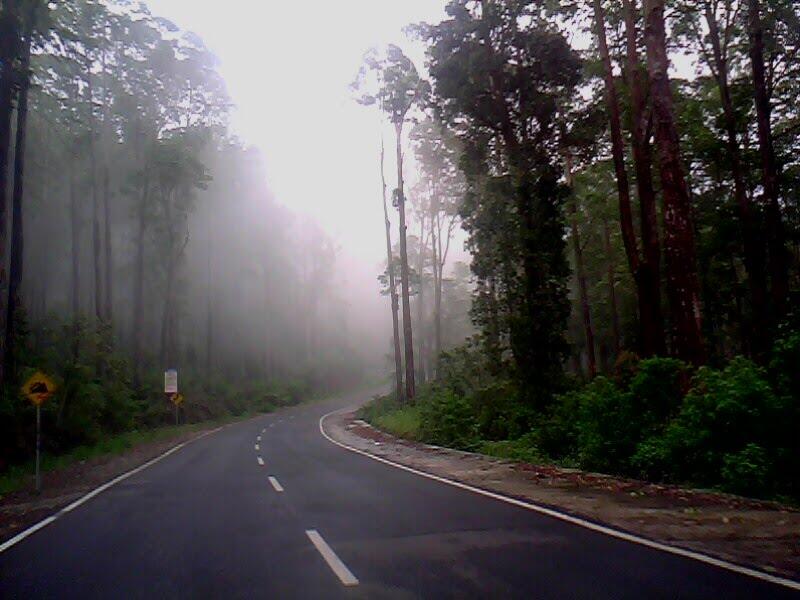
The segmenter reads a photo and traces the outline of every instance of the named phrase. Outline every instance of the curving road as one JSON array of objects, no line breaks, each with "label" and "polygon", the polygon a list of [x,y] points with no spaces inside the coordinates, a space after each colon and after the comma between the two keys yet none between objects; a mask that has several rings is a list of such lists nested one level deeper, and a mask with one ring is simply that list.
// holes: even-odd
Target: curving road
[{"label": "curving road", "polygon": [[353,396],[288,409],[227,427],[192,443],[113,486],[0,554],[0,598],[559,598],[772,598],[797,597],[790,589],[618,539],[384,465],[334,445],[319,434],[318,421],[326,412],[356,403],[361,398]]}]

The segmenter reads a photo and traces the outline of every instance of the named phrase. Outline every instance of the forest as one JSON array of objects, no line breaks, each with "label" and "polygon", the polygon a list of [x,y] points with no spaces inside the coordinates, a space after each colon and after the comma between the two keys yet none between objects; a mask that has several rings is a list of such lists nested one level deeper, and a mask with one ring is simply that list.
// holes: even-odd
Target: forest
[{"label": "forest", "polygon": [[[390,391],[364,408],[363,417],[381,427],[417,440],[510,458],[787,501],[800,502],[800,141],[800,12],[794,0],[447,0],[443,20],[408,24],[405,41],[369,49],[353,67],[350,103],[377,119],[372,170],[362,176],[381,183],[369,202],[384,218],[368,224],[382,239],[373,293],[385,302],[380,327],[362,318],[336,238],[318,220],[282,204],[270,188],[265,157],[230,125],[235,108],[217,59],[200,38],[133,0],[2,0],[0,18],[0,469],[31,460],[35,408],[21,397],[21,384],[36,370],[55,378],[59,390],[42,408],[46,451],[56,454],[109,436],[168,424],[174,417],[162,383],[165,369],[178,368],[186,423],[248,414],[361,385],[379,362]],[[333,188],[317,204],[337,202],[348,216],[365,212]],[[371,348],[362,332],[378,327],[381,349]]]},{"label": "forest", "polygon": [[[367,52],[353,87],[357,101],[380,113],[397,147],[397,183],[386,202],[398,210],[386,218],[387,268],[380,278],[391,295],[393,322],[393,392],[364,409],[364,418],[383,428],[421,441],[534,462],[547,462],[654,481],[685,484],[795,502],[800,498],[798,430],[800,423],[800,251],[798,133],[800,14],[791,0],[609,0],[573,1],[449,0],[442,22],[410,24],[406,32],[425,47],[425,64],[417,64],[397,45]],[[471,262],[469,323],[458,329],[466,338],[442,344],[442,289],[461,279],[445,262],[455,224],[463,230]]]},{"label": "forest", "polygon": [[55,379],[58,392],[42,406],[43,451],[55,454],[123,432],[172,423],[173,407],[164,395],[164,369],[177,368],[183,397],[180,421],[192,422],[262,410],[351,385],[362,377],[362,359],[347,334],[344,299],[335,286],[340,275],[336,244],[316,222],[279,204],[268,187],[261,152],[240,142],[228,125],[232,103],[214,57],[198,36],[154,15],[141,2],[11,0],[0,3],[0,93],[0,261],[8,267],[0,270],[0,468],[31,459],[34,441],[34,407],[20,395],[20,385],[37,369]]}]

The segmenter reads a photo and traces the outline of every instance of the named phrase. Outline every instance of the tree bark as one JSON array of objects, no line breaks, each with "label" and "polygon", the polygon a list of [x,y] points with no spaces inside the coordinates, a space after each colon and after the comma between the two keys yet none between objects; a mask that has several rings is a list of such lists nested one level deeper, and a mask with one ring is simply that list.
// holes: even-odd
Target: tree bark
[{"label": "tree bark", "polygon": [[600,0],[593,0],[595,26],[603,68],[606,102],[608,108],[613,161],[617,186],[621,231],[629,268],[636,285],[640,332],[639,348],[643,357],[664,352],[663,325],[660,306],[659,248],[657,228],[652,226],[652,222],[655,203],[652,193],[648,197],[647,190],[650,179],[645,145],[640,144],[634,149],[640,194],[641,216],[645,249],[645,261],[640,256],[633,221],[629,182],[624,160],[625,153],[622,132],[619,102],[605,31],[605,14]]},{"label": "tree bark", "polygon": [[675,121],[672,95],[668,74],[668,62],[664,13],[664,0],[645,0],[645,39],[647,51],[647,62],[655,124],[655,137],[658,149],[659,167],[664,207],[664,242],[667,272],[667,292],[671,308],[675,345],[674,351],[679,358],[696,365],[704,363],[705,353],[702,331],[699,278],[697,272],[694,237],[689,192],[681,159],[678,133]]},{"label": "tree bark", "polygon": [[748,18],[749,52],[752,70],[759,146],[762,165],[762,177],[767,233],[768,257],[768,268],[771,280],[771,288],[772,312],[774,321],[778,321],[785,315],[787,308],[788,284],[788,261],[785,234],[779,201],[779,175],[771,131],[771,110],[765,75],[763,29],[760,0],[748,0]]},{"label": "tree bark", "polygon": [[405,203],[403,178],[402,135],[402,121],[395,123],[396,137],[397,170],[398,184],[398,200],[400,239],[401,282],[405,360],[406,392],[406,399],[410,402],[415,396],[415,381],[414,352],[410,304],[408,259],[407,254]]},{"label": "tree bark", "polygon": [[395,363],[396,393],[398,401],[404,401],[403,372],[399,330],[399,320],[398,316],[399,304],[394,272],[394,264],[392,252],[390,223],[386,195],[386,184],[384,170],[384,148],[383,139],[381,139],[381,148],[380,159],[382,186],[384,219],[387,251],[387,268],[390,293],[393,330],[393,339]]},{"label": "tree bark", "polygon": [[[105,288],[104,301],[104,317],[110,332],[113,325],[113,266],[112,243],[110,208],[110,178],[108,165],[104,165],[103,172],[103,193],[104,245]],[[114,336],[110,336],[109,341],[110,342]]]},{"label": "tree bark", "polygon": [[424,355],[424,334],[425,328],[423,323],[424,315],[424,281],[423,277],[424,263],[424,253],[427,243],[424,239],[425,231],[425,223],[424,212],[421,212],[420,217],[419,254],[417,263],[419,282],[419,290],[417,298],[418,353],[417,355],[418,359],[417,365],[418,373],[418,378],[421,383],[426,382],[426,377]]},{"label": "tree bark", "polygon": [[611,315],[612,337],[615,359],[619,356],[621,346],[619,320],[615,284],[614,262],[612,258],[613,254],[610,237],[610,228],[607,219],[604,218],[603,222],[604,228],[604,236],[605,250],[608,262],[607,267],[607,278],[609,289],[609,303]]},{"label": "tree bark", "polygon": [[[588,370],[589,377],[593,379],[596,375],[596,361],[594,337],[594,333],[592,324],[587,282],[583,259],[583,249],[581,245],[580,231],[578,225],[577,200],[574,195],[569,205],[571,234],[576,264],[576,276],[579,292],[587,354]],[[568,155],[565,157],[566,169],[566,182],[569,187],[573,188],[572,157]]]},{"label": "tree bark", "polygon": [[[89,109],[89,148],[90,170],[90,186],[92,197],[92,248],[94,283],[94,305],[95,315],[98,323],[103,322],[103,297],[101,255],[100,213],[99,198],[97,186],[97,175],[95,133],[96,132],[93,103],[93,88],[91,75],[87,75],[87,101]],[[90,71],[87,66],[87,73]]]},{"label": "tree bark", "polygon": [[[18,56],[20,48],[19,23],[19,2],[6,2],[0,14],[0,290],[5,286],[6,278],[5,264],[7,240],[8,199],[7,194],[8,186],[13,100],[16,89],[14,63]],[[6,306],[3,298],[0,294],[0,329],[3,333],[0,337],[0,384],[4,383],[4,374],[6,343],[5,335],[6,327]]]},{"label": "tree bark", "polygon": [[20,293],[22,284],[24,239],[23,218],[23,201],[29,88],[30,80],[30,54],[33,22],[31,18],[27,26],[23,44],[19,83],[17,114],[17,125],[14,158],[14,183],[12,199],[12,217],[9,284],[5,336],[6,343],[5,368],[5,376],[12,379],[16,378],[17,333],[16,328],[18,316],[16,311],[22,306]]},{"label": "tree bark", "polygon": [[759,240],[759,230],[758,217],[754,210],[747,192],[736,124],[736,118],[730,91],[727,55],[724,51],[716,15],[710,2],[706,0],[704,4],[705,19],[708,26],[708,35],[711,43],[713,63],[709,65],[716,80],[720,96],[727,139],[726,143],[734,185],[734,196],[739,212],[745,267],[747,271],[751,303],[751,316],[745,335],[752,354],[760,357],[766,350],[766,318],[768,314],[766,293],[767,285],[762,246]]},{"label": "tree bark", "polygon": [[146,212],[150,191],[149,177],[145,163],[142,195],[138,212],[138,225],[137,230],[134,281],[133,324],[133,380],[135,389],[139,389],[141,382],[141,357],[144,331],[144,251],[146,228]]},{"label": "tree bark", "polygon": [[639,59],[637,25],[635,0],[623,0],[626,28],[626,67],[629,77],[631,112],[631,140],[640,210],[640,223],[643,258],[640,262],[638,271],[634,274],[640,299],[639,303],[642,355],[647,356],[665,354],[664,326],[661,305],[661,258],[656,198],[652,178],[652,153],[649,138],[649,119],[646,113],[646,95],[643,75]]}]

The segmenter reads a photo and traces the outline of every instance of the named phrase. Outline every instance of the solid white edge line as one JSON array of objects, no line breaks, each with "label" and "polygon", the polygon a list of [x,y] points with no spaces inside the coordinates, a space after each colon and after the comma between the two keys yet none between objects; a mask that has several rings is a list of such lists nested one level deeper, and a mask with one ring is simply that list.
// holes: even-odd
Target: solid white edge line
[{"label": "solid white edge line", "polygon": [[800,582],[740,565],[697,552],[655,541],[595,523],[530,502],[520,500],[416,469],[369,453],[335,440],[325,432],[323,425],[324,420],[333,414],[353,409],[347,408],[332,411],[322,416],[319,421],[319,432],[330,442],[342,448],[380,462],[411,473],[487,497],[540,513],[596,532],[672,554],[688,558],[795,590],[800,590]]},{"label": "solid white edge line", "polygon": [[340,559],[317,531],[313,530],[306,530],[306,534],[331,569],[345,586],[353,586],[358,585],[359,581]]},{"label": "solid white edge line", "polygon": [[12,547],[37,531],[45,527],[62,515],[71,511],[118,483],[160,461],[188,444],[220,430],[222,426],[203,433],[192,439],[174,446],[160,455],[127,472],[120,475],[96,488],[58,511],[19,533],[0,545],[0,554]]},{"label": "solid white edge line", "polygon": [[264,465],[264,461],[262,457],[260,456],[258,456],[257,459],[258,464],[262,466]]},{"label": "solid white edge line", "polygon": [[268,476],[268,479],[270,483],[276,492],[282,492],[285,490],[274,476]]}]

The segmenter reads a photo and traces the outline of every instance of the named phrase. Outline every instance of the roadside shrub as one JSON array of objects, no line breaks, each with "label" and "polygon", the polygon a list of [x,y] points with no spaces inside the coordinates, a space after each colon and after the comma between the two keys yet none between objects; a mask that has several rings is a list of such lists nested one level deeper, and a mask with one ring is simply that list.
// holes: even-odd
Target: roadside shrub
[{"label": "roadside shrub", "polygon": [[603,377],[598,377],[579,393],[578,456],[580,465],[586,469],[609,472],[620,472],[624,471],[637,442],[640,432],[630,395],[622,391],[611,381]]},{"label": "roadside shrub", "polygon": [[738,452],[726,454],[722,460],[722,488],[727,491],[738,494],[747,495],[761,495],[769,493],[772,484],[771,461],[765,449],[754,443],[750,443]]},{"label": "roadside shrub", "polygon": [[[744,358],[735,358],[722,372],[704,366],[697,372],[691,389],[684,399],[679,413],[660,436],[655,436],[644,443],[638,450],[634,461],[644,473],[651,475],[659,473],[672,479],[707,485],[717,485],[725,478],[720,474],[728,456],[728,472],[731,477],[737,472],[734,466],[736,456],[752,443],[769,447],[769,439],[782,418],[780,405],[766,380],[763,370]],[[749,459],[755,456],[754,451],[746,455]]]},{"label": "roadside shrub", "polygon": [[516,388],[513,384],[505,382],[497,382],[475,391],[469,398],[476,416],[478,435],[484,440],[504,440],[517,438],[530,430],[533,414],[531,410],[519,400]]},{"label": "roadside shrub", "polygon": [[479,441],[478,426],[473,407],[469,400],[449,389],[434,389],[422,402],[418,399],[420,411],[420,433],[422,439],[431,443],[462,449],[473,449]]}]

